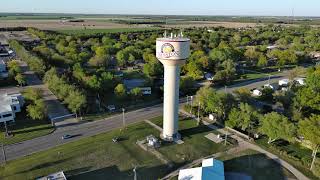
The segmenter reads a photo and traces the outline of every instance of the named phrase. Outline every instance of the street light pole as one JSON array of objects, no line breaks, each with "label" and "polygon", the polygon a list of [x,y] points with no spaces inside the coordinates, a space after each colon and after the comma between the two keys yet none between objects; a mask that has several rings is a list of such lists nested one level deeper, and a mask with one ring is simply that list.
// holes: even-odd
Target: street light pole
[{"label": "street light pole", "polygon": [[224,144],[226,145],[227,143],[227,139],[228,135],[226,131],[225,136],[225,140]]},{"label": "street light pole", "polygon": [[2,142],[2,150],[4,163],[6,163],[6,155],[4,147],[4,144]]},{"label": "street light pole", "polygon": [[193,96],[190,96],[191,102],[190,109],[190,113],[192,117],[192,110],[193,100]]},{"label": "street light pole", "polygon": [[8,137],[9,135],[6,121],[4,121],[5,129],[5,136]]},{"label": "street light pole", "polygon": [[200,123],[200,105],[201,103],[199,101],[198,106],[198,126]]},{"label": "street light pole", "polygon": [[125,110],[126,109],[122,108],[122,113],[123,111],[122,115],[123,125],[123,129],[124,129],[126,124],[125,121]]},{"label": "street light pole", "polygon": [[134,174],[134,180],[138,180],[137,179],[136,167],[135,166],[133,170]]},{"label": "street light pole", "polygon": [[189,105],[189,96],[187,94],[187,105]]}]

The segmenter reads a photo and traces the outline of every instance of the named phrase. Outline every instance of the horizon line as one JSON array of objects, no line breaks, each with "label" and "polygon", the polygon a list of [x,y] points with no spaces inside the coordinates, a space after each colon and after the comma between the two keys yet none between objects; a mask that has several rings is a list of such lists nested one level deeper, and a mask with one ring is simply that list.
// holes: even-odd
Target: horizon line
[{"label": "horizon line", "polygon": [[97,13],[82,13],[62,12],[55,12],[57,13],[49,12],[50,13],[42,12],[0,12],[0,14],[13,14],[17,15],[22,14],[40,14],[38,15],[44,14],[51,15],[49,14],[56,15],[62,14],[71,15],[100,15],[109,16],[113,15],[128,16],[201,16],[205,17],[216,16],[221,16],[221,17],[225,16],[230,17],[234,16],[239,17],[307,17],[320,18],[320,15],[315,16],[313,15],[297,15],[293,16],[287,15],[248,15],[232,14],[226,15],[220,14],[220,15],[200,14],[147,14],[149,13],[143,14],[120,14],[122,13],[117,14],[109,13],[111,14]]}]

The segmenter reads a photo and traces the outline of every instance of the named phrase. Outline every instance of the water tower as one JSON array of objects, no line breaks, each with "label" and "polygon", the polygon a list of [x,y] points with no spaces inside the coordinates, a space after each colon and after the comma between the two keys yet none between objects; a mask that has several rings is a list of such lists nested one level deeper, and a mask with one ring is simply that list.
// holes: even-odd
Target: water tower
[{"label": "water tower", "polygon": [[163,65],[164,67],[164,85],[163,120],[163,131],[160,137],[167,141],[174,141],[180,139],[180,136],[178,132],[179,103],[179,93],[180,71],[181,66],[185,63],[190,53],[190,39],[183,37],[182,33],[178,36],[173,36],[171,33],[171,37],[169,37],[157,38],[156,43],[156,56]]}]

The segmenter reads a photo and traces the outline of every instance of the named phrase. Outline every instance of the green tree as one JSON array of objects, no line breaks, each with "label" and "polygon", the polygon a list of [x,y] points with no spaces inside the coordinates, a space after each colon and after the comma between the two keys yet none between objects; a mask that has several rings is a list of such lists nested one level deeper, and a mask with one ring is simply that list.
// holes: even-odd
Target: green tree
[{"label": "green tree", "polygon": [[268,136],[269,138],[268,142],[269,144],[279,139],[282,139],[286,140],[291,141],[293,140],[296,132],[296,128],[293,123],[289,121],[286,117],[275,112],[271,112],[271,113],[266,114],[260,119],[260,123],[261,125],[259,129],[261,133],[262,133]]},{"label": "green tree", "polygon": [[226,121],[226,125],[232,128],[237,127],[237,128],[241,128],[244,131],[252,131],[253,127],[254,129],[256,125],[257,124],[259,119],[259,115],[257,111],[255,111],[253,107],[246,103],[241,103],[238,110],[238,108],[233,108],[230,112],[228,116],[228,120]]},{"label": "green tree", "polygon": [[18,73],[15,77],[15,79],[21,87],[23,85],[26,84],[26,80],[25,76],[20,73]]},{"label": "green tree", "polygon": [[124,67],[126,64],[129,57],[129,55],[125,52],[122,50],[120,50],[116,55],[117,62],[118,66],[120,66]]},{"label": "green tree", "polygon": [[192,62],[188,62],[185,66],[186,74],[191,77],[195,79],[199,79],[199,78],[203,77],[203,72],[201,66],[201,65],[194,61],[190,61]]},{"label": "green tree", "polygon": [[296,97],[294,99],[294,104],[295,104],[298,111],[301,112],[304,110],[309,111],[320,111],[320,105],[319,107],[320,101],[320,67],[315,67],[317,68],[310,69],[307,76],[306,81],[306,85],[301,88],[300,87],[296,93],[295,92]]},{"label": "green tree", "polygon": [[80,92],[76,90],[72,91],[71,91],[64,101],[68,104],[68,108],[74,113],[76,114],[76,118],[78,118],[78,112],[81,116],[81,109],[86,106],[86,99],[85,95]]},{"label": "green tree", "polygon": [[115,87],[114,91],[115,95],[119,98],[121,99],[125,97],[126,95],[126,89],[124,84],[119,84]]},{"label": "green tree", "polygon": [[35,120],[40,120],[45,118],[46,112],[46,107],[43,101],[44,100],[39,99],[37,100],[36,100],[34,104],[28,105],[26,111],[27,109],[28,116]]},{"label": "green tree", "polygon": [[161,63],[157,60],[153,54],[152,55],[150,54],[151,55],[146,55],[146,57],[148,60],[146,64],[144,65],[143,70],[144,74],[145,74],[150,77],[158,77],[162,75],[163,73],[163,67]]},{"label": "green tree", "polygon": [[189,76],[181,78],[180,83],[180,90],[186,93],[190,93],[192,89],[193,89],[195,84],[195,80],[191,77],[187,77]]},{"label": "green tree", "polygon": [[135,100],[136,100],[142,96],[142,90],[138,87],[131,89],[130,93],[133,97]]},{"label": "green tree", "polygon": [[18,74],[22,72],[21,67],[20,69],[19,62],[16,60],[11,60],[13,61],[9,61],[7,64],[7,65],[9,69],[9,75],[13,77],[14,77]]},{"label": "green tree", "polygon": [[41,91],[43,90],[39,88],[35,88],[27,87],[27,88],[23,90],[22,95],[23,93],[23,96],[26,100],[35,101],[42,98],[43,91]]},{"label": "green tree", "polygon": [[313,152],[312,153],[313,160],[311,164],[310,170],[312,170],[316,159],[318,150],[320,145],[320,130],[319,132],[320,126],[320,115],[312,115],[311,117],[306,119],[299,122],[299,127],[298,131],[304,138],[312,143]]},{"label": "green tree", "polygon": [[257,66],[260,67],[266,67],[268,63],[267,59],[265,55],[260,55],[258,59],[258,61]]}]

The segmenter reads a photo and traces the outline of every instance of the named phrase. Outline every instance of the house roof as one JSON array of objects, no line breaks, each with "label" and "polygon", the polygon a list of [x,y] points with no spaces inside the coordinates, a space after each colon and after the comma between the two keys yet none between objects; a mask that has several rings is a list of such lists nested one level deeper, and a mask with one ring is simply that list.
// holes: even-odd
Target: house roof
[{"label": "house roof", "polygon": [[212,158],[208,159],[206,159],[202,161],[202,167],[186,169],[182,170],[179,171],[179,175],[178,179],[181,180],[213,180],[211,179],[218,180],[225,180],[224,167],[224,166],[223,162]]},{"label": "house roof", "polygon": [[12,110],[11,105],[15,105],[20,103],[19,102],[18,96],[21,96],[21,94],[15,94],[11,95],[5,94],[0,94],[0,113],[11,112]]}]

